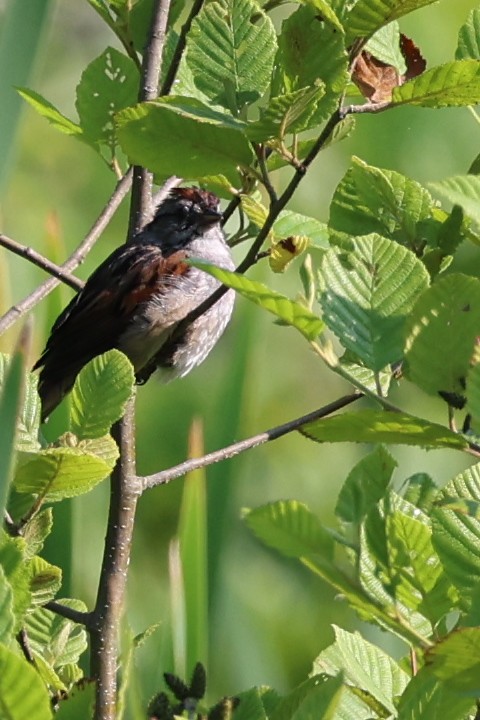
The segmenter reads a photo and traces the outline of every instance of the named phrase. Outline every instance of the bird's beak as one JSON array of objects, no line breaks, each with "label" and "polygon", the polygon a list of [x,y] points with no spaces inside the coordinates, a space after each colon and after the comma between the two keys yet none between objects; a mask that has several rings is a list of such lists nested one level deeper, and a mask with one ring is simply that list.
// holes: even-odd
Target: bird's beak
[{"label": "bird's beak", "polygon": [[221,221],[223,217],[223,213],[212,210],[208,210],[210,211],[202,213],[200,220],[200,224],[203,226],[213,225]]}]

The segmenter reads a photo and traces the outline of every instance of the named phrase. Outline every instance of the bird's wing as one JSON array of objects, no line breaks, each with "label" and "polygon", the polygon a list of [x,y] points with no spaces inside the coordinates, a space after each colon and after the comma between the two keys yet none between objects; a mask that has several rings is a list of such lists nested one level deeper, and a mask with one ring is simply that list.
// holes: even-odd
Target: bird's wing
[{"label": "bird's wing", "polygon": [[182,250],[165,258],[158,245],[133,243],[119,248],[106,259],[90,277],[84,287],[65,309],[54,324],[44,352],[34,367],[41,368],[39,390],[44,407],[44,415],[48,414],[72,386],[78,372],[92,358],[117,346],[119,338],[126,329],[139,305],[147,302],[152,296],[164,293],[172,276],[188,273],[191,268],[184,262],[185,254]]}]

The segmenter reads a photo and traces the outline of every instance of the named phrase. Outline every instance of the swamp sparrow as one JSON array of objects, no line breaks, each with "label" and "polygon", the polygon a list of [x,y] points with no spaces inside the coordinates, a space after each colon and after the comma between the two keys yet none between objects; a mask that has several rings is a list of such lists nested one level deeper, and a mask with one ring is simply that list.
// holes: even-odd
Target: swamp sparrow
[{"label": "swamp sparrow", "polygon": [[202,271],[185,263],[186,258],[198,258],[227,269],[233,269],[234,265],[220,225],[219,199],[210,192],[192,187],[174,189],[158,207],[153,220],[127,244],[116,249],[91,275],[83,288],[55,321],[44,352],[33,368],[40,368],[39,391],[42,402],[42,419],[46,418],[71,389],[78,373],[92,358],[116,347],[128,356],[133,365],[138,383],[144,383],[156,369],[164,381],[184,376],[205,359],[222,334],[231,316],[235,294],[231,289],[206,312],[192,322],[179,338],[170,338],[178,323],[212,294],[219,285],[218,281]]}]

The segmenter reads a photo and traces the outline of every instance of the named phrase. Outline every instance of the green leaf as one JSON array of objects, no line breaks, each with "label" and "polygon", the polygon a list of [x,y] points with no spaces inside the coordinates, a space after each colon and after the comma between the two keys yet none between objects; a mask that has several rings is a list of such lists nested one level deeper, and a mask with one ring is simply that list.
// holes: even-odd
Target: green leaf
[{"label": "green leaf", "polygon": [[42,451],[19,467],[16,474],[14,482],[15,487],[18,492],[27,493],[34,492],[46,502],[56,502],[68,497],[73,497],[87,492],[110,474],[111,467],[102,459],[73,448],[54,448]]},{"label": "green leaf", "polygon": [[2,566],[0,564],[0,643],[9,644],[12,638],[15,622],[13,611],[13,595],[11,586],[6,577]]},{"label": "green leaf", "polygon": [[325,253],[320,270],[323,288],[320,300],[326,324],[334,332],[345,347],[353,352],[372,370],[380,370],[390,363],[397,361],[402,357],[404,324],[419,293],[428,286],[429,277],[425,268],[412,252],[392,241],[374,234],[363,237],[353,238],[354,251],[343,255],[333,249]]},{"label": "green leaf", "polygon": [[400,48],[400,31],[398,22],[394,21],[378,30],[370,39],[364,48],[376,58],[387,65],[393,66],[401,76],[406,73],[406,63]]},{"label": "green leaf", "polygon": [[26,720],[26,718],[35,718],[35,720],[52,720],[53,716],[47,691],[34,667],[23,658],[11,651],[4,645],[0,643],[0,692],[2,715],[6,720]]},{"label": "green leaf", "polygon": [[15,631],[18,632],[23,623],[25,614],[29,608],[31,603],[31,595],[30,588],[31,572],[29,566],[25,561],[24,553],[25,543],[22,538],[11,538],[4,534],[0,539],[0,565],[9,584],[12,591],[12,608],[15,621]]},{"label": "green leaf", "polygon": [[36,606],[45,604],[54,598],[61,586],[62,578],[62,573],[61,569],[49,563],[39,556],[35,556],[30,562],[31,580],[32,605]]},{"label": "green leaf", "polygon": [[438,679],[448,682],[449,687],[453,690],[475,697],[480,694],[480,628],[476,627],[458,628],[435,644],[426,654],[426,662],[433,673]]},{"label": "green leaf", "polygon": [[454,204],[460,205],[466,214],[473,219],[476,223],[480,223],[480,176],[474,175],[458,175],[436,183],[430,183],[430,186],[434,193]]},{"label": "green leaf", "polygon": [[440,277],[434,285],[421,295],[410,314],[406,326],[405,374],[413,382],[430,394],[436,395],[440,392],[462,394],[464,390],[464,379],[468,371],[480,325],[480,282],[475,278],[459,274]]},{"label": "green leaf", "polygon": [[466,382],[466,397],[467,399],[466,408],[471,417],[471,426],[473,430],[477,435],[480,434],[480,364],[477,362],[480,360],[480,356],[477,348],[475,350],[473,363],[468,372]]},{"label": "green leaf", "polygon": [[336,515],[342,522],[359,524],[364,518],[372,506],[382,498],[389,487],[393,472],[397,464],[389,452],[383,446],[377,446],[372,452],[355,465],[349,474],[339,494],[335,510]]},{"label": "green leaf", "polygon": [[340,674],[335,677],[322,676],[317,678],[317,684],[306,697],[303,701],[300,706],[292,716],[292,720],[325,720],[336,720],[337,716],[336,712],[342,697],[343,689],[343,676]]},{"label": "green leaf", "polygon": [[71,394],[70,417],[70,428],[80,438],[100,438],[108,433],[112,425],[123,416],[126,404],[133,392],[135,379],[132,365],[126,356],[118,350],[114,349],[91,360],[81,371],[77,377]]},{"label": "green leaf", "polygon": [[53,524],[53,514],[51,508],[46,508],[33,516],[23,528],[23,534],[26,544],[26,557],[30,558],[39,553],[43,547],[44,542],[52,530]]},{"label": "green leaf", "polygon": [[397,106],[407,104],[433,108],[474,105],[480,102],[480,63],[476,60],[457,60],[433,68],[400,86],[393,89],[392,98],[392,105]]},{"label": "green leaf", "polygon": [[301,214],[286,210],[281,212],[274,224],[272,229],[275,235],[280,238],[284,238],[292,236],[304,236],[308,237],[311,243],[315,248],[328,249],[329,245],[328,238],[328,230],[326,225],[315,218],[309,217]]},{"label": "green leaf", "polygon": [[[123,110],[116,115],[119,142],[131,161],[144,166],[163,177],[175,174],[187,178],[196,178],[208,175],[224,174],[238,184],[237,166],[247,166],[253,161],[253,152],[244,134],[244,125],[230,117],[212,110],[197,100],[172,96]],[[162,146],[162,153],[158,152],[158,146]],[[182,152],[178,153],[178,147],[182,147]],[[170,142],[165,143],[166,136]]]},{"label": "green leaf", "polygon": [[426,517],[422,518],[420,512],[412,506],[409,514],[398,510],[390,513],[386,519],[387,544],[389,559],[389,564],[392,569],[392,583],[395,587],[395,597],[408,607],[421,613],[434,625],[455,605],[456,593],[448,581],[438,557],[434,550],[431,538],[432,532]]},{"label": "green leaf", "polygon": [[[30,644],[33,650],[55,669],[71,663],[77,663],[80,657],[87,648],[87,637],[85,627],[76,623],[44,608],[37,608],[26,617],[26,627]],[[81,612],[86,612],[86,605],[78,599],[59,599],[59,603],[74,610]]]},{"label": "green leaf", "polygon": [[76,107],[79,117],[81,127],[86,139],[93,145],[100,143],[107,145],[113,152],[116,144],[114,117],[115,113],[135,103],[137,99],[139,78],[137,69],[134,62],[116,49],[108,47],[102,54],[90,63],[83,73],[76,92]]},{"label": "green leaf", "polygon": [[418,183],[396,172],[368,165],[358,158],[353,157],[351,166],[336,189],[331,203],[329,225],[334,230],[356,236],[375,232],[395,240],[413,249],[424,242],[423,234],[417,225],[429,218],[433,209],[433,201],[428,191]]},{"label": "green leaf", "polygon": [[261,109],[259,120],[249,124],[246,131],[249,138],[255,141],[263,141],[273,138],[283,139],[287,134],[300,132],[309,128],[309,122],[320,101],[325,94],[325,89],[323,83],[318,87],[309,87],[300,89],[290,93],[272,98],[266,107]]},{"label": "green leaf", "polygon": [[466,440],[443,426],[404,413],[379,410],[365,410],[355,413],[346,412],[336,416],[318,420],[303,426],[300,432],[310,439],[320,442],[357,442],[402,444],[433,448],[438,449],[444,447],[455,449],[464,449],[467,445]]},{"label": "green leaf", "polygon": [[323,677],[313,676],[304,681],[297,686],[287,695],[278,701],[273,711],[269,716],[269,720],[290,720],[308,694],[321,682],[326,678]]},{"label": "green leaf", "polygon": [[394,698],[403,692],[409,681],[409,677],[398,665],[395,661],[382,650],[364,639],[358,632],[352,633],[345,631],[334,625],[335,642],[323,651],[314,661],[313,671],[318,673],[325,672],[331,675],[342,671],[346,683],[371,695],[385,709],[391,714],[395,713]]},{"label": "green leaf", "polygon": [[262,701],[259,688],[254,688],[235,695],[241,700],[235,711],[235,720],[268,720]]},{"label": "green leaf", "polygon": [[80,685],[73,688],[66,698],[62,698],[59,702],[59,707],[58,711],[55,715],[55,720],[83,720],[92,717],[94,704],[95,692],[95,684],[93,680],[89,682],[84,679]]},{"label": "green leaf", "polygon": [[213,102],[230,110],[236,115],[245,105],[250,104],[261,97],[268,87],[273,65],[273,61],[276,50],[276,36],[273,24],[268,16],[262,12],[259,6],[251,0],[216,0],[205,5],[192,23],[187,42],[187,62],[192,72],[195,84]]},{"label": "green leaf", "polygon": [[0,516],[3,517],[9,494],[15,457],[15,443],[17,432],[17,419],[22,403],[22,397],[24,393],[24,376],[25,358],[22,351],[16,351],[10,362],[5,355],[0,357],[0,426],[1,430],[0,435]]},{"label": "green leaf", "polygon": [[310,127],[320,124],[335,108],[338,97],[348,84],[348,57],[345,47],[344,35],[328,22],[322,22],[318,17],[318,11],[315,7],[304,6],[299,8],[284,21],[279,39],[279,49],[275,61],[275,69],[272,89],[274,95],[281,95],[313,85],[320,79],[326,86],[326,94],[319,102],[316,110],[309,123]]},{"label": "green leaf", "polygon": [[26,88],[17,88],[18,92],[25,101],[40,115],[48,120],[53,127],[66,134],[74,136],[81,140],[84,140],[81,127],[63,115],[48,101],[39,94]]},{"label": "green leaf", "polygon": [[308,340],[315,340],[323,329],[323,321],[300,304],[290,300],[284,296],[271,290],[261,283],[250,280],[241,275],[198,260],[189,260],[191,264],[207,272],[224,284],[234,289],[248,299],[275,315],[285,323],[294,327]]},{"label": "green leaf", "polygon": [[465,23],[459,30],[458,39],[458,43],[455,55],[456,60],[471,59],[480,60],[480,8],[478,7],[471,10]]},{"label": "green leaf", "polygon": [[330,536],[321,525],[318,519],[305,505],[293,500],[288,501],[279,501],[262,506],[249,511],[244,517],[245,522],[251,531],[262,541],[288,557],[294,557],[299,558],[313,554],[321,553],[325,557],[331,557],[333,552],[333,542]]},{"label": "green leaf", "polygon": [[41,409],[41,403],[38,391],[38,375],[29,373],[26,378],[25,389],[25,395],[23,403],[17,423],[16,450],[24,452],[33,452],[40,449],[39,432]]},{"label": "green leaf", "polygon": [[439,720],[457,720],[467,717],[472,705],[472,700],[454,692],[450,688],[449,683],[439,682],[435,677],[429,667],[423,667],[411,680],[399,700],[397,720]]},{"label": "green leaf", "polygon": [[[448,576],[458,589],[460,594],[460,598],[464,607],[469,605],[471,595],[478,584],[480,564],[480,520],[470,516],[468,512],[455,510],[451,503],[449,507],[435,507],[432,512],[433,534],[432,539],[433,545],[441,560]],[[461,500],[480,502],[480,465],[476,464],[458,475],[443,488],[440,496],[444,501]]]},{"label": "green leaf", "polygon": [[378,29],[394,20],[399,18],[419,8],[432,4],[436,0],[358,0],[348,15],[344,24],[347,32],[347,42],[349,43],[357,37],[362,38],[369,37],[375,33]]}]

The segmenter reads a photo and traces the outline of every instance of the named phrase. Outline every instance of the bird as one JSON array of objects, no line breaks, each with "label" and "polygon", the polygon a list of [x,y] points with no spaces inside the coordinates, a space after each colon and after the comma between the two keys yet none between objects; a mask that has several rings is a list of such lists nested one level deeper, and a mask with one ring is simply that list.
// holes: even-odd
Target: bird
[{"label": "bird", "polygon": [[234,270],[233,259],[222,228],[218,197],[210,192],[193,186],[173,189],[157,208],[153,218],[130,242],[115,249],[98,267],[55,321],[44,350],[32,370],[40,369],[38,388],[42,407],[42,422],[46,419],[71,389],[80,370],[93,358],[115,348],[125,353],[133,365],[137,384],[143,384],[156,371],[163,383],[184,376],[205,359],[222,335],[231,318],[234,302],[234,290],[229,290],[211,307],[180,332],[178,338],[173,334],[179,323],[213,293],[220,284],[215,278],[184,261],[195,257],[229,270]]}]

